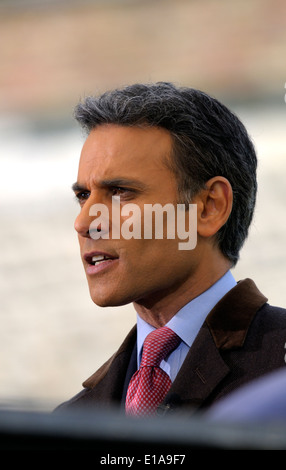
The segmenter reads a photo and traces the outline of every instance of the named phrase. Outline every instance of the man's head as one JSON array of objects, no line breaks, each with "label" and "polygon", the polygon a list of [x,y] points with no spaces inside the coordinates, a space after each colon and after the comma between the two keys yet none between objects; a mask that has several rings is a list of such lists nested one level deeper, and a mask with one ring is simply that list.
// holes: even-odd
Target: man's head
[{"label": "man's head", "polygon": [[[79,234],[82,255],[93,300],[100,305],[118,305],[130,302],[142,302],[148,308],[173,292],[183,301],[193,276],[194,283],[208,285],[212,276],[219,275],[220,267],[235,265],[252,219],[256,195],[256,155],[244,126],[226,107],[204,93],[193,89],[178,88],[165,82],[152,85],[135,85],[106,93],[97,98],[88,98],[76,108],[76,118],[89,133],[82,150],[77,183],[74,188],[81,205],[81,212],[74,225]],[[122,206],[133,203],[143,210],[146,204],[161,204],[196,203],[198,207],[198,245],[191,253],[178,250],[178,240],[167,239],[151,240],[147,239],[119,240],[103,239],[93,240],[89,231],[91,220],[90,207],[95,204],[104,204],[112,213],[111,200],[114,195],[120,195]],[[108,259],[92,267],[91,255],[107,253]],[[101,224],[100,232],[109,231],[110,221]],[[206,273],[211,274],[208,280],[204,279]],[[194,293],[200,289],[196,286]]]},{"label": "man's head", "polygon": [[99,98],[90,97],[76,107],[75,117],[88,132],[101,124],[116,124],[124,126],[144,126],[159,127],[168,130],[172,138],[171,166],[176,176],[180,202],[189,204],[195,194],[202,189],[207,181],[218,175],[225,177],[230,183],[233,191],[233,207],[229,219],[217,234],[217,242],[223,254],[235,265],[239,257],[239,252],[247,236],[255,206],[257,187],[256,175],[257,161],[253,145],[243,124],[231,111],[217,100],[198,90],[187,88],[178,88],[170,83],[157,83],[151,85],[137,84],[102,94]]}]

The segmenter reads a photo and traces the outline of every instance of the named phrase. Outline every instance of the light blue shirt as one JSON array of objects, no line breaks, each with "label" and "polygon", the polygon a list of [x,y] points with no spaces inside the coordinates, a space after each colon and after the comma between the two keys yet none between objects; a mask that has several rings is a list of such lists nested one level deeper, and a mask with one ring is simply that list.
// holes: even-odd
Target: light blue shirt
[{"label": "light blue shirt", "polygon": [[[206,291],[188,303],[180,310],[171,319],[166,325],[174,331],[182,340],[178,347],[166,359],[161,362],[160,366],[170,377],[173,382],[192,344],[198,333],[208,314],[221,298],[231,289],[237,284],[230,271],[229,271]],[[137,362],[139,367],[141,359],[143,344],[146,337],[155,328],[146,322],[137,314]]]}]

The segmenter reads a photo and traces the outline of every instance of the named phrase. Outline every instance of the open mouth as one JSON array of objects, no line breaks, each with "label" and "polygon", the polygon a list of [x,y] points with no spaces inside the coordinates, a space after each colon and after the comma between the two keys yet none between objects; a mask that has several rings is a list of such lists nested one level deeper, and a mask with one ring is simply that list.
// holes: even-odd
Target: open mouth
[{"label": "open mouth", "polygon": [[92,257],[90,261],[90,264],[94,265],[98,265],[107,260],[111,260],[115,259],[115,258],[104,255],[96,255]]},{"label": "open mouth", "polygon": [[84,258],[90,266],[99,266],[102,264],[119,259],[107,253],[91,253],[89,254],[84,255]]}]

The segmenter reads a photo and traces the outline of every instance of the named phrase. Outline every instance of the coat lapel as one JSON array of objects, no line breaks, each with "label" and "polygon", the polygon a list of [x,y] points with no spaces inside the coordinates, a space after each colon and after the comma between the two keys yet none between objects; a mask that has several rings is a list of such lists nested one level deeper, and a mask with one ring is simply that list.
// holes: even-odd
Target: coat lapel
[{"label": "coat lapel", "polygon": [[229,368],[225,363],[216,347],[211,334],[206,324],[204,324],[190,350],[183,364],[164,401],[163,406],[174,403],[175,406],[190,407],[194,410],[201,406],[214,389],[224,378],[229,372]]},{"label": "coat lapel", "polygon": [[106,404],[114,402],[120,403],[122,396],[126,374],[129,365],[132,352],[136,343],[136,336],[137,328],[134,326],[116,353],[105,363],[90,377],[83,383],[83,386],[89,393],[84,395],[84,400],[104,403]]}]

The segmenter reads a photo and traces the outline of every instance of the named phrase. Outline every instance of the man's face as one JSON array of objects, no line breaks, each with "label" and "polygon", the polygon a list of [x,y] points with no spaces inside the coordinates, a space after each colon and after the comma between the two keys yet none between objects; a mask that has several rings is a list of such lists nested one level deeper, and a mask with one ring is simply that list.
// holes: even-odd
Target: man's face
[{"label": "man's face", "polygon": [[[120,204],[121,210],[126,204],[135,203],[141,210],[143,227],[144,205],[157,203],[163,206],[168,203],[177,205],[177,187],[175,176],[165,163],[170,156],[172,144],[170,133],[162,129],[154,128],[125,127],[114,125],[101,125],[90,133],[83,147],[79,164],[78,177],[74,190],[82,208],[75,222],[75,227],[78,233],[81,255],[87,278],[91,296],[94,302],[101,306],[114,306],[134,302],[151,305],[170,292],[174,292],[191,276],[195,263],[195,250],[183,251],[178,249],[178,239],[155,239],[126,239],[122,236],[118,239],[112,239],[111,229],[112,221],[112,196],[120,196]],[[90,208],[96,204],[105,204],[110,218],[101,224],[102,233],[110,233],[110,238],[95,239],[90,236],[89,227],[95,217],[89,215]],[[106,257],[103,261],[93,264],[92,258],[100,260],[101,255]],[[121,223],[128,218],[121,215]]]}]

